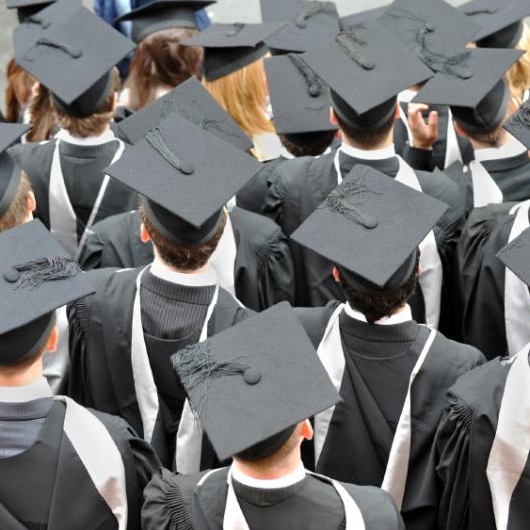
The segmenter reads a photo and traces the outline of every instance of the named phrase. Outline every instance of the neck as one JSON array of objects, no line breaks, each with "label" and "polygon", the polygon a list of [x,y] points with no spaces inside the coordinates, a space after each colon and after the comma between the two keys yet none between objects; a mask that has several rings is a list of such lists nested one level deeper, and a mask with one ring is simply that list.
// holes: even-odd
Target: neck
[{"label": "neck", "polygon": [[240,472],[249,477],[260,480],[274,480],[282,478],[292,473],[297,470],[301,463],[301,457],[300,448],[298,447],[280,461],[273,463],[269,465],[265,462],[254,462],[242,461],[236,458],[234,460],[234,464]]},{"label": "neck", "polygon": [[393,132],[394,128],[392,126],[387,135],[381,140],[370,145],[368,145],[365,143],[360,143],[349,137],[342,130],[341,133],[343,142],[348,145],[355,148],[367,151],[373,151],[383,149],[389,147],[393,144]]},{"label": "neck", "polygon": [[4,367],[6,368],[0,368],[0,387],[15,387],[26,386],[38,382],[41,378],[43,374],[42,357],[25,369]]}]

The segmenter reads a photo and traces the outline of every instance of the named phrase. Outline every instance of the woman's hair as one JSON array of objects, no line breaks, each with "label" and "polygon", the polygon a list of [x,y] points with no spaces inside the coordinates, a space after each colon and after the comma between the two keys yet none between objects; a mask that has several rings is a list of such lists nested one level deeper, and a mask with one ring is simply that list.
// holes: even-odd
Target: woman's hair
[{"label": "woman's hair", "polygon": [[518,61],[513,65],[506,75],[506,79],[512,96],[516,99],[520,105],[523,101],[523,95],[526,90],[530,89],[530,29],[526,23],[523,25],[523,33],[521,38],[515,49],[525,51],[526,53],[520,57]]},{"label": "woman's hair", "polygon": [[131,63],[128,77],[125,84],[125,89],[129,91],[129,106],[137,111],[157,99],[157,89],[161,87],[175,88],[193,75],[200,77],[203,59],[203,51],[201,47],[192,47],[180,46],[180,42],[197,34],[197,30],[172,28],[158,31],[150,35],[139,44]]},{"label": "woman's hair", "polygon": [[56,127],[56,116],[53,110],[51,100],[51,95],[48,89],[39,83],[36,95],[32,98],[29,108],[29,115],[32,128],[28,133],[26,138],[28,142],[39,142],[48,140],[52,137]]},{"label": "woman's hair", "polygon": [[5,95],[6,113],[6,119],[8,122],[15,123],[19,120],[22,109],[30,101],[32,87],[36,80],[17,64],[15,60],[11,58],[7,66],[7,87]]},{"label": "woman's hair", "polygon": [[250,137],[264,133],[274,132],[274,127],[265,113],[268,93],[266,85],[263,58],[241,69],[213,81],[203,81],[204,86],[216,100],[244,131]]},{"label": "woman's hair", "polygon": [[6,212],[0,218],[0,233],[20,225],[25,222],[28,216],[28,195],[32,190],[29,180],[25,172],[22,171],[20,184],[14,198]]},{"label": "woman's hair", "polygon": [[115,66],[111,74],[113,75],[112,86],[108,93],[106,100],[94,114],[84,118],[77,118],[65,113],[55,104],[51,97],[51,104],[55,114],[59,126],[68,131],[72,136],[81,138],[100,135],[105,131],[113,117],[115,105],[115,96],[119,90],[120,86],[120,79],[118,70]]}]

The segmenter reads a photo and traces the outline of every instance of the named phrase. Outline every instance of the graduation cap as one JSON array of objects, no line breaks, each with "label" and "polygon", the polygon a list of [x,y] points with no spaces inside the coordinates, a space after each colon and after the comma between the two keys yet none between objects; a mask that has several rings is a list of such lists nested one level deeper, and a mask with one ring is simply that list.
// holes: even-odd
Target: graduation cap
[{"label": "graduation cap", "polygon": [[122,59],[127,56],[134,47],[132,42],[85,8],[79,8],[68,18],[41,36],[33,35],[30,42],[15,50],[15,58],[18,64],[36,78],[53,93],[55,102],[62,111],[75,117],[86,117],[96,112],[106,99],[112,84],[112,69]]},{"label": "graduation cap", "polygon": [[354,13],[340,18],[340,25],[343,30],[346,30],[353,26],[364,23],[369,21],[378,19],[381,17],[388,7],[389,6],[381,6],[383,7],[374,8]]},{"label": "graduation cap", "polygon": [[530,2],[527,0],[474,0],[463,5],[458,8],[475,22],[479,25],[480,29],[475,37],[477,47],[496,48],[514,48],[518,43],[522,36],[523,30],[523,19],[530,15]]},{"label": "graduation cap", "polygon": [[502,78],[511,65],[516,62],[523,52],[512,50],[498,49],[470,49],[462,52],[463,59],[451,75],[442,73],[429,80],[412,101],[431,104],[450,105],[455,118],[468,132],[493,130],[500,125],[507,111],[509,100],[509,92]]},{"label": "graduation cap", "polygon": [[530,101],[525,101],[516,112],[504,126],[505,129],[530,150]]},{"label": "graduation cap", "polygon": [[55,2],[57,0],[6,0],[6,5],[7,9],[17,9],[17,11],[19,22],[23,22],[25,20],[34,16],[40,11],[49,5]]},{"label": "graduation cap", "polygon": [[394,111],[397,96],[400,92],[426,80],[433,76],[432,71],[422,63],[415,54],[411,52],[403,45],[378,21],[370,21],[339,33],[333,46],[326,49],[306,53],[302,57],[309,67],[329,85],[334,108],[339,117],[353,127],[373,127],[389,119]]},{"label": "graduation cap", "polygon": [[268,48],[263,42],[282,27],[284,23],[247,24],[235,23],[233,24],[214,24],[196,36],[181,42],[183,46],[200,46],[204,48],[204,76],[207,81],[212,81],[230,74],[251,64],[266,55]]},{"label": "graduation cap", "polygon": [[331,1],[293,0],[262,0],[262,17],[265,22],[280,21],[290,21],[283,28],[265,40],[266,44],[274,53],[283,52],[303,52],[324,47],[331,43],[340,30],[338,10],[335,3]]},{"label": "graduation cap", "polygon": [[199,344],[187,347],[172,356],[173,368],[186,390],[190,403],[197,414],[220,460],[245,452],[247,460],[258,460],[274,454],[289,438],[297,424],[334,405],[339,401],[339,397],[304,330],[288,303],[283,302]]},{"label": "graduation cap", "polygon": [[77,299],[91,294],[94,290],[77,264],[54,239],[40,221],[32,221],[0,233],[0,295],[2,302],[0,324],[0,365],[6,366],[19,363],[37,353],[44,345],[55,323],[54,314],[55,310]]},{"label": "graduation cap", "polygon": [[300,55],[290,54],[286,56],[273,57],[265,60],[265,66],[267,77],[271,104],[273,111],[275,129],[278,134],[293,134],[335,130],[335,126],[330,123],[330,112],[331,102],[328,86],[309,68]]},{"label": "graduation cap", "polygon": [[154,102],[134,113],[119,123],[119,129],[130,143],[135,144],[145,137],[148,132],[169,116],[175,113],[244,151],[252,149],[253,143],[232,118],[223,109],[195,77],[192,77]]},{"label": "graduation cap", "polygon": [[163,236],[177,244],[198,245],[210,240],[222,221],[222,208],[261,168],[261,164],[242,151],[174,113],[148,133],[145,138],[124,153],[120,159],[106,170],[109,175],[145,197],[144,206],[152,223]]},{"label": "graduation cap", "polygon": [[17,124],[0,123],[0,220],[11,205],[17,193],[21,179],[21,171],[15,164],[13,160],[6,150],[31,129],[31,125]]},{"label": "graduation cap", "polygon": [[173,28],[184,28],[197,29],[196,16],[196,11],[204,8],[216,2],[216,0],[154,0],[127,13],[117,18],[113,24],[126,21],[132,21],[132,38],[134,42],[139,43],[148,36],[158,31]]},{"label": "graduation cap", "polygon": [[357,164],[342,182],[292,235],[291,239],[326,258],[340,268],[351,282],[360,287],[372,290],[395,290],[405,282],[412,272],[416,257],[416,249],[448,208],[446,204],[406,186],[370,167]]},{"label": "graduation cap", "polygon": [[507,268],[511,271],[522,281],[530,287],[530,228],[526,228],[521,234],[502,249],[497,255],[497,256]]}]

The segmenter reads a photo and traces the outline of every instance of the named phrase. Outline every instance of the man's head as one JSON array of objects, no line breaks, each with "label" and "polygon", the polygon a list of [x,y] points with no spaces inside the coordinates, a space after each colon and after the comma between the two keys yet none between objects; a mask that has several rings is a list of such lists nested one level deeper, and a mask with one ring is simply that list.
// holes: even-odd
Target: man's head
[{"label": "man's head", "polygon": [[330,147],[335,137],[336,132],[332,130],[330,131],[325,131],[289,134],[280,134],[279,137],[283,146],[289,153],[295,157],[310,156],[320,156]]}]

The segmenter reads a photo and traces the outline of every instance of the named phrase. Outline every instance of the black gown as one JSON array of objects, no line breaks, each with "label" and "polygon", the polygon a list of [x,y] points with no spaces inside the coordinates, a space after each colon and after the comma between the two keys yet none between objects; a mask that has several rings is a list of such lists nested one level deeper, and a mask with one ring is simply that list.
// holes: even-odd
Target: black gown
[{"label": "black gown", "polygon": [[[513,366],[509,360],[497,358],[463,376],[459,380],[449,391],[447,409],[436,437],[438,473],[444,485],[440,514],[440,527],[449,530],[465,530],[470,529],[497,530],[492,502],[492,495],[486,471],[490,454],[498,426],[499,414],[508,376]],[[528,499],[530,495],[530,463],[527,462],[522,474],[518,479],[509,506],[509,516],[507,530],[522,530],[528,528],[529,515],[528,510]],[[519,448],[511,445],[511,439],[505,439],[504,444],[517,452]],[[527,358],[528,348],[520,352]]]},{"label": "black gown", "polygon": [[[140,436],[144,437],[144,428],[135,384],[131,355],[133,304],[136,293],[136,280],[142,269],[119,271],[105,269],[90,272],[91,279],[98,289],[94,295],[78,301],[68,308],[71,364],[68,394],[79,403],[124,418]],[[150,363],[158,396],[159,406],[151,442],[164,466],[169,468],[173,466],[176,436],[182,411],[186,397],[183,387],[178,385],[171,368],[170,356],[181,348],[198,341],[204,319],[197,323],[189,314],[201,304],[208,305],[212,299],[204,300],[209,294],[192,287],[181,286],[150,277],[145,279],[145,285],[149,281],[149,292],[160,290],[148,315],[142,309],[142,327]],[[227,292],[219,288],[219,297],[208,324],[208,336],[212,336],[246,318],[250,314]],[[218,465],[213,452],[207,443],[203,449],[201,470]],[[176,338],[161,336],[163,323],[176,330],[187,320],[186,332]],[[182,300],[195,294],[199,295],[186,305],[165,292],[171,287],[181,293]],[[144,293],[141,299],[143,305],[147,298]],[[144,330],[150,322],[149,334]],[[172,314],[177,315],[173,323]]]},{"label": "black gown", "polygon": [[[345,518],[341,500],[332,486],[318,477],[307,475],[302,481],[286,488],[267,490],[249,487],[233,480],[235,493],[249,527],[255,530],[323,530],[345,529]],[[223,518],[226,506],[228,469],[221,469],[208,478],[204,484],[196,488],[203,475],[179,476],[164,473],[163,478],[155,477],[144,492],[146,501],[142,513],[143,530],[177,530],[192,527],[196,530],[223,529]],[[355,486],[351,484],[342,484],[359,508],[363,517],[366,530],[404,530],[403,522],[394,504],[389,496],[377,488]]]},{"label": "black gown", "polygon": [[[308,468],[316,467],[316,471],[337,480],[363,485],[382,486],[396,429],[406,397],[411,374],[429,334],[429,329],[412,321],[391,325],[369,325],[342,313],[339,322],[345,363],[340,392],[343,401],[336,406],[322,441],[322,449],[317,463],[312,443],[304,447],[304,460]],[[407,529],[424,530],[435,528],[440,490],[434,467],[432,450],[436,429],[444,411],[446,391],[460,376],[483,362],[485,358],[475,348],[452,341],[437,332],[429,354],[414,381],[411,391],[411,446],[405,494],[401,511]],[[297,313],[314,345],[318,349],[328,322],[337,305],[333,303],[324,308],[298,309]]]},{"label": "black gown", "polygon": [[[262,310],[282,301],[292,302],[294,297],[293,278],[294,274],[290,250],[285,237],[277,225],[268,219],[235,206],[230,214],[237,250],[234,268],[234,283],[236,295],[245,306],[256,311]],[[80,258],[80,263],[84,270],[109,267],[124,268],[134,268],[144,266],[153,261],[152,243],[143,244],[140,238],[140,218],[137,212],[130,212],[105,219],[93,227]]]},{"label": "black gown", "polygon": [[[64,403],[57,401],[50,408],[36,441],[28,450],[13,457],[0,460],[0,528],[7,530],[32,530],[36,529],[67,530],[78,528],[89,530],[116,530],[118,526],[116,519],[100,495],[84,464],[63,429],[66,409]],[[141,530],[140,513],[143,502],[142,491],[154,474],[161,473],[160,463],[149,445],[136,437],[131,428],[122,419],[94,412],[112,438],[122,457],[124,467],[128,509],[128,529]],[[91,437],[87,427],[86,436]],[[94,451],[102,450],[95,446]]]}]

